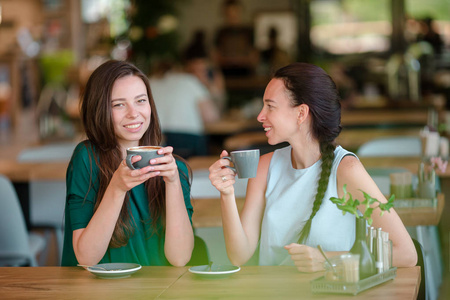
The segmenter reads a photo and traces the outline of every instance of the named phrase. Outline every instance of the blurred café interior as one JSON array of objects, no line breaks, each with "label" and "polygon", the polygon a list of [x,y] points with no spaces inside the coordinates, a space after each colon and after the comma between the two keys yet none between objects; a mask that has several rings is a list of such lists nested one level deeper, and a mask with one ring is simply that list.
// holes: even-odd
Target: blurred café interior
[{"label": "blurred caf\u00e9 interior", "polygon": [[[202,126],[196,134],[202,146],[189,148],[182,132],[167,132],[166,142],[187,159],[194,171],[192,194],[195,213],[193,222],[196,234],[204,239],[215,262],[227,261],[223,240],[217,191],[209,183],[207,169],[223,149],[232,150],[259,148],[263,154],[285,145],[268,146],[263,129],[256,119],[261,108],[264,91],[273,70],[296,60],[320,65],[336,82],[342,98],[342,131],[336,142],[357,154],[386,196],[394,183],[390,174],[401,171],[413,173],[412,186],[420,185],[419,164],[431,165],[431,158],[441,158],[436,170],[435,192],[426,204],[415,205],[400,201],[398,211],[410,234],[420,241],[425,251],[427,299],[448,299],[450,292],[444,281],[450,282],[450,207],[450,173],[446,166],[450,133],[450,0],[251,0],[231,1],[235,7],[225,7],[224,1],[192,0],[180,1],[150,0],[0,0],[0,152],[0,174],[12,182],[21,206],[28,235],[42,238],[42,244],[34,265],[60,265],[65,191],[65,171],[75,145],[84,138],[78,111],[79,97],[91,72],[107,59],[129,60],[149,75],[156,103],[166,95],[156,86],[168,68],[198,76],[210,94],[210,107],[185,118]],[[236,190],[240,202],[245,198],[246,180],[238,180]],[[7,202],[4,191],[0,191],[0,202]]]}]

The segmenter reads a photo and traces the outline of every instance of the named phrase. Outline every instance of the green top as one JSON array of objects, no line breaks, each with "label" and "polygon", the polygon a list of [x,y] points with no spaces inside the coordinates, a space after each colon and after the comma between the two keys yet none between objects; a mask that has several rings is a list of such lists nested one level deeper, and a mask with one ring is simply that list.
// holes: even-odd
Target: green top
[{"label": "green top", "polygon": [[[72,239],[73,231],[87,226],[94,213],[94,205],[97,198],[99,168],[90,159],[94,154],[89,142],[85,141],[76,146],[67,170],[66,180],[65,232],[62,259],[62,266],[76,266],[78,262],[73,249]],[[165,233],[160,221],[156,232],[152,231],[151,223],[152,219],[149,211],[147,194],[143,183],[129,191],[130,198],[129,205],[134,232],[126,245],[119,248],[109,248],[99,263],[123,262],[132,263],[137,263],[141,265],[170,265],[165,256],[164,249]],[[186,208],[192,224],[193,208],[190,201],[190,186],[188,180],[188,172],[187,167],[183,162],[177,161]]]}]

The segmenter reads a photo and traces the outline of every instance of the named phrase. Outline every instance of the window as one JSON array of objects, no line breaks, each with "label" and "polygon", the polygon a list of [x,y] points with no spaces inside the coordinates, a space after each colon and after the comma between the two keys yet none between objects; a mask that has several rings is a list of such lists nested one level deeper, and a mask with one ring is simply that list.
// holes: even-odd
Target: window
[{"label": "window", "polygon": [[312,44],[316,49],[336,55],[371,52],[383,52],[389,50],[390,46],[390,36],[392,31],[390,9],[390,0],[367,0],[363,1],[357,0],[317,0],[311,2],[311,17],[312,21],[311,30],[311,40]]},{"label": "window", "polygon": [[117,36],[125,32],[128,28],[128,23],[125,15],[127,10],[130,5],[130,0],[82,0],[82,18],[85,23],[94,23],[98,22],[102,19],[107,19],[110,26],[110,35],[113,37]]}]

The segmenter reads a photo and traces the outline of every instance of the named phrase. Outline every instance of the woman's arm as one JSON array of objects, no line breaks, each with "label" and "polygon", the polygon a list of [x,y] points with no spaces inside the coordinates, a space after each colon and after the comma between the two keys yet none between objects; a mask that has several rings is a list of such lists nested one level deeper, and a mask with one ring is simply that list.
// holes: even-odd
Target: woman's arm
[{"label": "woman's arm", "polygon": [[[379,227],[388,232],[393,243],[393,265],[402,267],[413,266],[416,264],[417,256],[413,243],[401,220],[393,209],[389,213],[385,213],[381,218],[379,208],[372,212],[373,227]],[[339,197],[343,197],[343,186],[347,183],[347,191],[351,193],[354,199],[364,200],[361,190],[382,202],[387,202],[387,201],[357,158],[353,156],[346,156],[341,162],[338,168],[337,175],[337,186]],[[296,243],[292,243],[285,246],[298,270],[302,272],[314,272],[323,270],[324,259],[318,249]],[[326,253],[328,257],[339,255],[346,252],[334,251],[330,251]],[[364,213],[364,207],[360,205],[359,209]]]},{"label": "woman's arm", "polygon": [[[302,244],[292,243],[284,247],[288,252],[290,254],[294,264],[300,272],[315,272],[324,270],[324,265],[325,259],[318,249]],[[328,258],[339,255],[344,254],[349,252],[347,251],[327,251],[326,254]]]},{"label": "woman's arm", "polygon": [[[240,218],[236,204],[234,192],[235,175],[231,169],[224,167],[229,165],[229,161],[224,159],[220,159],[210,167],[210,178],[211,182],[221,193],[221,205],[223,229],[228,257],[234,265],[241,265],[248,261],[254,253],[258,243],[260,232],[260,228],[265,207],[264,194],[266,186],[268,167],[273,153],[261,156],[256,177],[249,179],[248,183],[245,203]],[[229,153],[223,150],[221,157],[225,156]],[[221,180],[224,175],[227,180],[225,181]]]},{"label": "woman's arm", "polygon": [[[114,229],[122,208],[125,197],[127,191],[147,180],[152,177],[157,176],[158,172],[150,172],[154,166],[150,166],[137,170],[131,170],[122,162],[117,169],[114,174],[97,209],[86,227],[87,228],[78,229],[73,231],[73,246],[76,257],[80,264],[91,265],[96,264],[102,259],[108,248]],[[134,157],[133,162],[137,161],[138,157]]]},{"label": "woman's arm", "polygon": [[[392,209],[380,216],[380,209],[373,210],[372,216],[373,222],[372,226],[376,228],[382,228],[383,231],[389,232],[389,237],[392,241],[393,245],[393,265],[399,267],[410,267],[416,265],[417,259],[417,254],[411,238],[397,213]],[[362,201],[364,198],[362,191],[377,199],[383,203],[387,203],[386,199],[358,159],[353,156],[345,156],[342,160],[338,168],[337,175],[337,185],[339,197],[343,197],[343,186],[347,183],[347,191],[352,194],[353,198]],[[358,208],[363,214],[365,210],[365,206],[361,205]]]},{"label": "woman's arm", "polygon": [[180,180],[179,171],[175,159],[172,154],[173,147],[165,147],[163,149],[165,156],[155,159],[153,163],[158,163],[161,165],[155,166],[155,170],[159,171],[165,182],[166,202],[166,223],[165,242],[164,249],[167,260],[174,266],[183,266],[187,264],[191,257],[194,244],[194,236],[192,227],[184,200],[183,192]]}]

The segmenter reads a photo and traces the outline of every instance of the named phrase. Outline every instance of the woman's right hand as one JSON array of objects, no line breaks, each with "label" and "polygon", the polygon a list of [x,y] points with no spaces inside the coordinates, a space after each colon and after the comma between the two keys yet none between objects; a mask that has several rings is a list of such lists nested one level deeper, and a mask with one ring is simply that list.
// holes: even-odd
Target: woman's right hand
[{"label": "woman's right hand", "polygon": [[314,248],[309,246],[296,243],[292,243],[284,247],[290,255],[292,260],[297,268],[299,272],[316,272],[324,270],[324,263],[325,259],[324,258],[317,248]]},{"label": "woman's right hand", "polygon": [[[133,170],[129,168],[126,164],[125,160],[122,161],[114,173],[110,183],[122,190],[123,192],[127,192],[136,186],[144,182],[150,178],[158,176],[161,173],[158,171],[153,171],[155,167],[151,166],[152,165],[139,169]],[[135,156],[130,160],[134,163],[140,160],[140,156]]]},{"label": "woman's right hand", "polygon": [[234,189],[235,177],[236,175],[232,169],[226,167],[231,165],[229,159],[223,159],[223,157],[228,156],[228,151],[223,150],[220,156],[221,158],[212,165],[211,165],[209,169],[210,175],[209,173],[209,178],[213,186],[220,192],[225,195],[234,194]]}]

